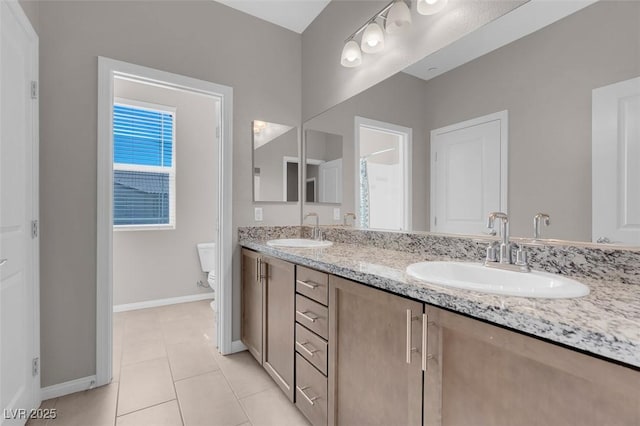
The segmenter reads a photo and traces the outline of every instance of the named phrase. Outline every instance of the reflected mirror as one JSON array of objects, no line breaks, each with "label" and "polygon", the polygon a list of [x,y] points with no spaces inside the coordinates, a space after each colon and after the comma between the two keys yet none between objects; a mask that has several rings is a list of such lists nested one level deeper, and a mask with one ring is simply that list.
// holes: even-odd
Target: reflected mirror
[{"label": "reflected mirror", "polygon": [[343,139],[341,135],[309,129],[305,131],[305,203],[321,203],[338,204],[342,202],[343,179],[342,175],[343,163]]},{"label": "reflected mirror", "polygon": [[253,201],[258,202],[297,202],[299,190],[298,186],[299,174],[298,134],[297,127],[287,125],[255,120],[252,123],[253,165]]},{"label": "reflected mirror", "polygon": [[[486,219],[490,211],[505,211],[509,214],[511,236],[534,238],[534,219],[537,215],[537,238],[640,245],[640,36],[640,2],[614,1],[580,2],[530,2],[404,70],[304,123],[305,136],[310,130],[342,136],[343,143],[343,181],[340,213],[355,212],[359,226],[477,235],[487,234]],[[403,183],[399,173],[379,176],[376,167],[402,168],[400,143],[396,143],[396,151],[364,147],[358,119],[411,130],[411,142],[405,150],[408,181]],[[304,204],[303,212],[318,211],[323,224],[343,223],[335,208]],[[495,31],[504,39],[488,41],[492,25],[499,25]],[[533,6],[546,8],[534,20],[530,14]],[[537,28],[522,29],[536,20]],[[388,198],[376,199],[376,190]]]}]

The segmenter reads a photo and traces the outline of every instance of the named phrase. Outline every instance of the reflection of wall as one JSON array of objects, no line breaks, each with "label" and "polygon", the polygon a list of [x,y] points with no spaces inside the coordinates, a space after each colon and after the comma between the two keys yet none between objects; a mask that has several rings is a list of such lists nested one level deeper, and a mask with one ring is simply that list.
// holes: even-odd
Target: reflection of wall
[{"label": "reflection of wall", "polygon": [[512,235],[531,236],[533,216],[539,211],[551,214],[552,228],[543,229],[543,235],[564,239],[591,241],[591,95],[592,89],[640,75],[640,2],[599,2],[540,31],[429,81],[425,86],[426,104],[424,117],[429,130],[505,109],[509,110],[509,211]]},{"label": "reflection of wall", "polygon": [[215,241],[217,182],[217,170],[211,166],[217,162],[217,141],[215,135],[216,122],[215,117],[216,102],[209,97],[117,79],[114,85],[114,96],[123,98],[176,107],[176,228],[172,230],[146,231],[118,231],[113,233],[113,289],[114,305],[191,295],[210,291],[195,286],[197,280],[206,280],[206,275],[202,273],[196,249],[197,242]]},{"label": "reflection of wall", "polygon": [[[256,197],[256,201],[284,201],[284,168],[283,157],[289,157],[298,158],[298,132],[297,128],[293,128],[279,137],[260,147],[254,151],[254,168],[260,168],[260,194]],[[297,201],[297,192],[296,198],[289,201]]]},{"label": "reflection of wall", "polygon": [[[354,212],[355,189],[354,122],[356,115],[411,128],[413,132],[412,181],[413,195],[412,200],[413,226],[415,230],[425,230],[428,225],[428,218],[424,213],[428,208],[426,195],[424,189],[428,181],[428,169],[424,162],[428,156],[427,135],[425,125],[425,111],[424,81],[406,74],[399,73],[358,95],[346,101],[305,123],[305,129],[313,129],[341,135],[343,139],[343,202],[341,207],[342,213]],[[304,207],[305,212],[314,211],[320,214],[321,223],[325,224],[338,223],[332,219],[333,206],[308,205]]]}]

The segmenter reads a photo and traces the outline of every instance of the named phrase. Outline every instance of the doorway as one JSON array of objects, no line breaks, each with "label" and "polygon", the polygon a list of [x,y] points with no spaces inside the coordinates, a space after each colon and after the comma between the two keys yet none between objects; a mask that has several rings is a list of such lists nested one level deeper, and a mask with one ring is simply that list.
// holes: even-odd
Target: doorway
[{"label": "doorway", "polygon": [[[217,172],[216,220],[212,220],[211,226],[219,246],[215,256],[217,291],[215,296],[217,300],[216,343],[219,351],[224,354],[232,352],[231,316],[232,296],[231,266],[232,240],[231,210],[232,140],[231,136],[232,110],[232,88],[106,58],[99,57],[98,141],[98,210],[97,224],[98,230],[97,253],[97,309],[96,386],[110,383],[112,375],[112,353],[113,283],[114,211],[129,225],[139,227],[140,223],[129,223],[133,214],[122,210],[114,210],[114,179],[115,174],[114,159],[114,87],[116,79],[176,90],[213,98],[218,106],[217,111],[212,111],[213,119],[219,123],[216,131],[219,140],[216,160],[209,166]],[[156,181],[141,186],[140,181],[132,182],[128,165],[118,177],[121,187],[119,193],[142,193],[143,207],[154,204],[159,223],[151,225],[172,228],[180,219],[172,210],[171,154],[170,144],[166,144],[159,154],[162,166],[153,164]]]},{"label": "doorway", "polygon": [[359,117],[355,117],[355,149],[356,211],[362,228],[405,230],[411,230],[411,195],[412,191],[411,174],[411,157],[412,129],[397,125]]}]

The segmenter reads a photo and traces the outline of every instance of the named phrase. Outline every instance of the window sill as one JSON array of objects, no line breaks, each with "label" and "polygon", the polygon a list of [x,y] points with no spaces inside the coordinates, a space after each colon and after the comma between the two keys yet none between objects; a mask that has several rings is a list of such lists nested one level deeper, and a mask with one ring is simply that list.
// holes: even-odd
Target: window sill
[{"label": "window sill", "polygon": [[113,232],[128,231],[165,231],[176,230],[175,225],[171,224],[167,224],[163,225],[113,225]]}]

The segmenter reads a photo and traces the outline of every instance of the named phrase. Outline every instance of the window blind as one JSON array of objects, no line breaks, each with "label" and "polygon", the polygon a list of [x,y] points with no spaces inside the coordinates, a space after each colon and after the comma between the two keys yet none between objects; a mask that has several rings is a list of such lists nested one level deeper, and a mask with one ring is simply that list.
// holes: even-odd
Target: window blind
[{"label": "window blind", "polygon": [[116,104],[113,109],[114,171],[113,177],[114,211],[114,225],[124,227],[158,225],[175,225],[175,212],[174,121],[174,113],[128,105]]}]

